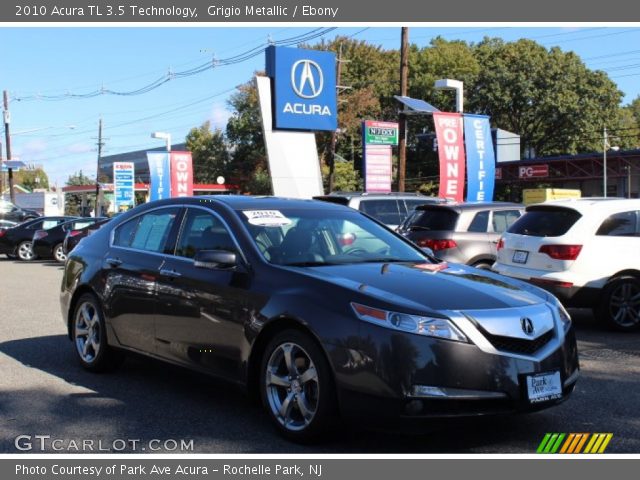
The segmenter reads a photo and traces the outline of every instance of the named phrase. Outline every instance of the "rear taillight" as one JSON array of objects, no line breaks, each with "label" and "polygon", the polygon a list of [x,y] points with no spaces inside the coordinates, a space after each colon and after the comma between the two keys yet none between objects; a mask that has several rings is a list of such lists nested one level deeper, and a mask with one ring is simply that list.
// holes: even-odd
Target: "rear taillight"
[{"label": "rear taillight", "polygon": [[582,249],[582,245],[544,245],[539,248],[539,253],[544,253],[554,259],[561,260],[576,260]]},{"label": "rear taillight", "polygon": [[0,229],[0,237],[3,237],[5,235],[6,231],[4,229]]},{"label": "rear taillight", "polygon": [[427,247],[434,251],[444,250],[457,247],[457,243],[453,240],[449,239],[417,239],[417,245],[421,247]]},{"label": "rear taillight", "polygon": [[561,281],[536,278],[530,278],[530,282],[544,287],[545,286],[564,288],[572,288],[574,283]]},{"label": "rear taillight", "polygon": [[38,230],[34,235],[33,240],[36,240],[41,239],[47,236],[48,234],[47,232],[43,230]]},{"label": "rear taillight", "polygon": [[82,233],[82,231],[80,230],[73,230],[69,232],[69,236],[72,237],[74,237]]},{"label": "rear taillight", "polygon": [[504,240],[501,238],[500,238],[497,243],[497,247],[496,245],[497,251],[499,251],[504,248]]}]

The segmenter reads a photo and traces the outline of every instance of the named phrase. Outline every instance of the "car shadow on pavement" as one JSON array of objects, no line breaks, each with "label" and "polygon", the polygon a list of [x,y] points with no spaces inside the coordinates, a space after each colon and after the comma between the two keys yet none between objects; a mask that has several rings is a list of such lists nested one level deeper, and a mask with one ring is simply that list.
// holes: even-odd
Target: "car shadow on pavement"
[{"label": "car shadow on pavement", "polygon": [[[327,442],[314,445],[298,445],[282,439],[269,424],[266,414],[254,406],[242,390],[225,382],[141,356],[131,355],[118,371],[110,374],[93,374],[82,369],[75,356],[71,342],[63,334],[0,342],[0,352],[20,363],[9,375],[15,375],[13,387],[0,393],[0,421],[0,452],[16,452],[14,437],[24,434],[42,434],[64,439],[139,439],[143,442],[152,439],[194,440],[194,451],[201,453],[337,453],[375,452],[394,453],[520,452],[533,453],[545,432],[564,431],[590,431],[583,422],[571,423],[571,419],[580,419],[583,415],[576,407],[584,403],[579,397],[548,411],[530,415],[476,418],[435,422],[424,433],[416,434],[364,431],[361,427],[347,428]],[[605,379],[590,379],[580,385],[579,390],[586,388],[614,389],[622,392],[630,389],[622,379],[595,386],[588,384],[605,382]],[[607,408],[612,405],[583,405],[582,408]]]}]

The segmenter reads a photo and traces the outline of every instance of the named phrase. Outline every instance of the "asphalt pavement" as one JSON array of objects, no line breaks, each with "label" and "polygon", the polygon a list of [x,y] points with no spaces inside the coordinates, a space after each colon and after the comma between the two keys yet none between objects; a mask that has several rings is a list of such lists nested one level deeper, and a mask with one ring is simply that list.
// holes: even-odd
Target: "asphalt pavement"
[{"label": "asphalt pavement", "polygon": [[434,423],[418,434],[366,430],[362,427],[348,427],[323,444],[297,445],[282,439],[270,425],[265,414],[235,387],[208,377],[142,357],[129,357],[117,372],[109,374],[90,374],[79,366],[62,321],[58,297],[63,267],[51,262],[20,263],[0,257],[0,453],[22,452],[16,445],[29,452],[38,453],[43,444],[47,452],[75,453],[74,446],[91,441],[94,452],[149,451],[151,446],[160,452],[235,453],[534,453],[546,432],[614,433],[606,453],[640,453],[640,333],[624,334],[606,331],[599,326],[588,311],[572,311],[578,337],[582,374],[572,398],[560,406],[541,412],[524,415],[457,420]]}]

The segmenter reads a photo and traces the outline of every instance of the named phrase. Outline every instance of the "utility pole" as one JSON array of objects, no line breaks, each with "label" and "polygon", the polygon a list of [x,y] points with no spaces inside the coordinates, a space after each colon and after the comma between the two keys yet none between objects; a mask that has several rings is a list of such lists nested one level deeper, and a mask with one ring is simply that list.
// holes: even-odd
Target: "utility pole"
[{"label": "utility pole", "polygon": [[[334,130],[331,135],[330,146],[329,168],[328,189],[328,193],[332,192],[334,188],[335,178],[335,164],[336,152],[337,134],[337,130]],[[342,57],[342,45],[340,45],[336,68],[336,83],[337,95],[339,95],[341,89],[346,88],[341,85],[342,62],[345,62]],[[338,108],[338,101],[335,108]]]},{"label": "utility pole", "polygon": [[103,123],[101,117],[99,120],[99,126],[97,148],[98,146],[97,152],[96,181],[96,185],[95,196],[96,194],[94,213],[94,217],[98,217],[100,214],[100,185],[99,181],[100,167],[100,163],[102,151],[102,148],[104,144],[102,137],[102,131]]},{"label": "utility pole", "polygon": [[[12,160],[11,150],[10,135],[10,117],[8,95],[8,93],[5,89],[3,93],[4,111],[5,142],[6,147],[7,157],[7,162]],[[15,203],[15,194],[13,186],[13,170],[10,166],[8,169],[8,184],[10,192],[10,198],[12,203]]]},{"label": "utility pole", "polygon": [[4,176],[3,165],[4,163],[2,151],[2,143],[0,140],[0,201],[3,197],[4,185]]},{"label": "utility pole", "polygon": [[607,150],[609,146],[608,143],[608,137],[606,125],[603,130],[603,197],[606,198],[607,196]]},{"label": "utility pole", "polygon": [[[407,135],[406,128],[407,119],[405,113],[400,113],[399,118],[399,136],[398,159],[398,192],[405,192],[406,162],[406,139]],[[408,27],[401,27],[401,54],[400,77],[400,96],[407,96],[408,70]]]}]

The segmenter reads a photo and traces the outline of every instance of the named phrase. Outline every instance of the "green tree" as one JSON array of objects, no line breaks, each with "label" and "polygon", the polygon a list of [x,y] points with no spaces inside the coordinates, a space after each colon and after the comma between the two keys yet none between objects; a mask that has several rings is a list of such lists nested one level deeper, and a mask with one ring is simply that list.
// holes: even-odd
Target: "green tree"
[{"label": "green tree", "polygon": [[[69,193],[65,195],[65,213],[68,215],[75,215],[88,214],[88,212],[81,212],[81,207],[82,199],[80,194]],[[66,186],[72,186],[91,185],[95,183],[95,179],[87,176],[83,174],[82,170],[69,176],[66,182]],[[87,200],[87,206],[88,210],[94,209],[93,208],[95,198],[89,197]]]},{"label": "green tree", "polygon": [[46,172],[41,168],[30,170],[20,170],[14,174],[14,184],[22,186],[30,190],[39,189],[49,189],[49,181]]},{"label": "green tree", "polygon": [[207,121],[199,127],[195,127],[191,129],[186,138],[187,149],[192,153],[195,183],[214,183],[219,176],[227,178],[228,174],[230,158],[223,131],[219,129],[211,130],[210,123]]},{"label": "green tree", "polygon": [[261,116],[256,83],[252,80],[238,87],[237,92],[231,96],[229,103],[232,113],[227,124],[226,135],[231,147],[231,157],[228,170],[231,182],[236,185],[241,192],[256,194],[270,194],[272,190],[267,163],[263,132],[261,125]]},{"label": "green tree", "polygon": [[468,110],[490,115],[494,125],[521,135],[521,148],[532,147],[537,156],[572,153],[597,150],[599,145],[597,134],[606,125],[611,125],[616,122],[622,94],[605,72],[589,70],[575,53],[563,51],[556,47],[548,49],[531,40],[524,39],[507,43],[500,39],[484,39],[474,50],[477,61],[482,67],[475,82],[468,91]]},{"label": "green tree", "polygon": [[[362,181],[358,172],[354,167],[354,163],[346,161],[348,162],[336,162],[334,173],[334,191],[339,191],[348,192],[362,190],[363,186]],[[328,181],[329,169],[326,165],[322,167],[323,182],[325,189],[328,188]]]}]

